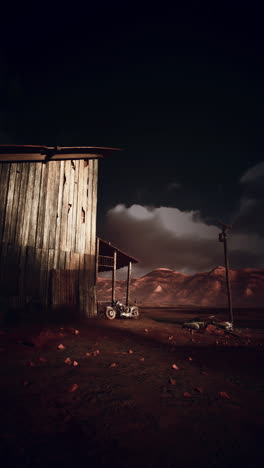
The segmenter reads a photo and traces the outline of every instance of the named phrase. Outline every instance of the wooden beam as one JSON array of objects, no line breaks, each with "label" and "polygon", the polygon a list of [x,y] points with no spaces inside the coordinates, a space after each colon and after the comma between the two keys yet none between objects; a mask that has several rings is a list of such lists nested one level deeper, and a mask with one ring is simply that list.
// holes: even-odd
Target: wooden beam
[{"label": "wooden beam", "polygon": [[113,270],[112,275],[112,306],[115,301],[115,291],[116,275],[116,262],[117,256],[117,252],[115,249],[114,254]]},{"label": "wooden beam", "polygon": [[132,266],[132,262],[129,262],[128,267],[127,284],[126,300],[126,304],[127,306],[129,305],[130,293],[131,274]]},{"label": "wooden beam", "polygon": [[96,251],[95,256],[96,254],[95,265],[95,286],[97,286],[98,273],[99,261],[99,246],[100,240],[97,236],[96,241]]}]

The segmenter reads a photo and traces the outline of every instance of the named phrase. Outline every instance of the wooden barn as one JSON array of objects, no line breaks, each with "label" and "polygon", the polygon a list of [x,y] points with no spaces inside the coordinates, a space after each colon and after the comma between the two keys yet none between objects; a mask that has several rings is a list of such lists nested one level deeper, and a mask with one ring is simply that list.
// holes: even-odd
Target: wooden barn
[{"label": "wooden barn", "polygon": [[[96,237],[97,186],[98,160],[115,150],[110,148],[86,147],[67,147],[21,146],[0,146],[0,301],[13,307],[22,307],[31,303],[54,309],[67,306],[77,309],[82,317],[91,317],[96,315],[96,280],[97,272],[100,268],[98,245]],[[121,262],[128,265],[131,260],[128,256],[127,262]]]}]

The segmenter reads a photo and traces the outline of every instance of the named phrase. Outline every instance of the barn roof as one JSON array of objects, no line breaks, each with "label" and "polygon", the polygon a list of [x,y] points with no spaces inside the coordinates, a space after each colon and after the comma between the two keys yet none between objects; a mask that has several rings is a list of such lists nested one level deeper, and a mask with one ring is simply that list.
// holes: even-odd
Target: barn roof
[{"label": "barn roof", "polygon": [[52,160],[56,161],[58,160],[81,159],[93,159],[102,158],[115,151],[119,151],[119,148],[84,146],[70,146],[72,147],[64,146],[57,146],[53,147],[49,146],[33,145],[0,145],[0,162],[46,162]]},{"label": "barn roof", "polygon": [[[117,252],[116,267],[118,269],[126,266],[130,263],[128,262],[134,263],[138,263],[139,261],[111,244],[111,243],[101,239],[102,238],[98,238],[99,240],[99,254],[100,256],[109,257],[113,257],[115,251]],[[108,268],[103,266],[99,266],[99,271],[107,271],[110,269]]]}]

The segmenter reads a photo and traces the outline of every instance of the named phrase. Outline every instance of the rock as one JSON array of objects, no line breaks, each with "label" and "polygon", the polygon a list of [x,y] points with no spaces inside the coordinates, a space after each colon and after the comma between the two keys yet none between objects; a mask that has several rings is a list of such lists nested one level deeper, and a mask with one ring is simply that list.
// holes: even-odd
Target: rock
[{"label": "rock", "polygon": [[174,365],[173,363],[171,367],[175,370],[179,370],[179,368],[174,362]]},{"label": "rock", "polygon": [[198,393],[203,393],[203,389],[202,388],[198,386],[199,387],[195,387],[195,391],[200,392]]},{"label": "rock", "polygon": [[66,364],[71,365],[72,363],[71,359],[68,357],[67,357],[64,362]]},{"label": "rock", "polygon": [[70,392],[71,393],[75,391],[79,388],[78,384],[73,384],[69,387],[68,392]]},{"label": "rock", "polygon": [[111,362],[110,367],[117,367],[117,365],[114,361],[114,363],[112,363]]},{"label": "rock", "polygon": [[191,394],[188,392],[184,392],[184,394],[183,394],[185,398],[191,398]]},{"label": "rock", "polygon": [[74,367],[76,367],[80,364],[78,362],[74,360],[72,363],[73,368]]},{"label": "rock", "polygon": [[224,330],[221,330],[217,328],[217,327],[212,324],[208,324],[206,328],[205,327],[205,332],[211,335],[223,336],[225,334]]},{"label": "rock", "polygon": [[59,344],[57,347],[57,349],[62,350],[66,349],[66,348],[63,344]]},{"label": "rock", "polygon": [[231,400],[231,398],[228,394],[228,393],[224,391],[220,391],[219,394],[221,398]]},{"label": "rock", "polygon": [[41,362],[46,363],[47,361],[47,359],[45,357],[41,356],[39,358],[40,363]]},{"label": "rock", "polygon": [[172,378],[170,378],[169,381],[170,384],[175,385],[176,384],[176,380]]}]

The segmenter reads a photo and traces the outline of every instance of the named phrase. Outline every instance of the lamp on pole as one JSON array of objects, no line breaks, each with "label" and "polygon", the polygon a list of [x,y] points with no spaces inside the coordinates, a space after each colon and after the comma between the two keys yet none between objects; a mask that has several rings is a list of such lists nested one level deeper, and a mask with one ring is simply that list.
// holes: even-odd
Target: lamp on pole
[{"label": "lamp on pole", "polygon": [[218,221],[218,222],[222,228],[222,232],[220,233],[219,234],[219,241],[224,243],[224,248],[225,263],[226,273],[226,281],[227,289],[228,301],[229,317],[229,321],[231,324],[233,329],[233,313],[232,306],[231,287],[230,283],[229,264],[228,250],[227,241],[227,230],[232,228],[232,226],[223,223]]}]

